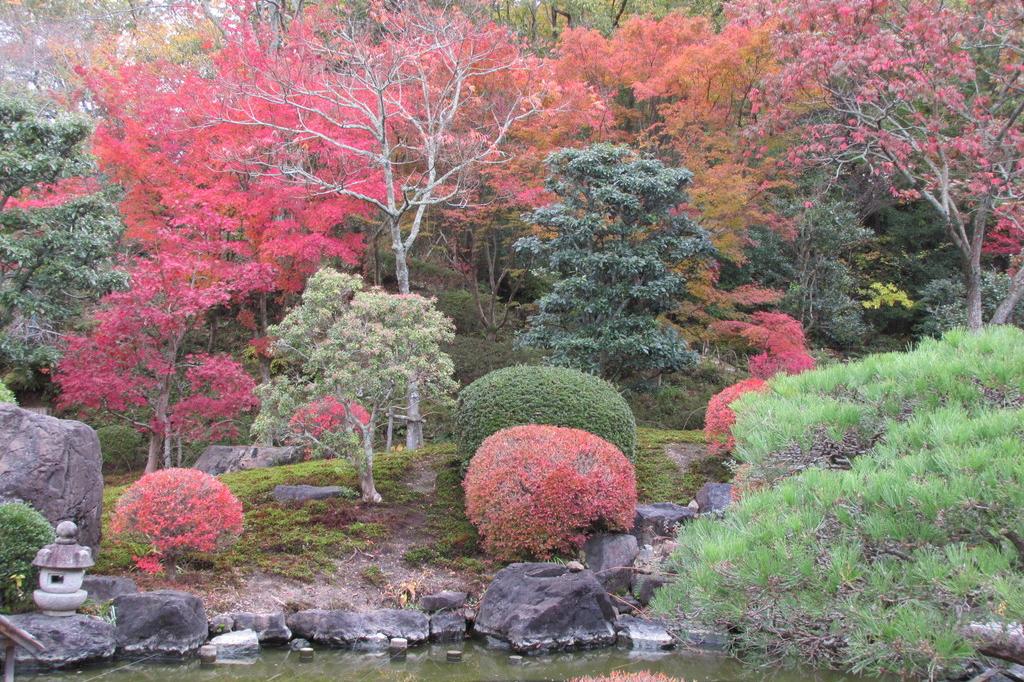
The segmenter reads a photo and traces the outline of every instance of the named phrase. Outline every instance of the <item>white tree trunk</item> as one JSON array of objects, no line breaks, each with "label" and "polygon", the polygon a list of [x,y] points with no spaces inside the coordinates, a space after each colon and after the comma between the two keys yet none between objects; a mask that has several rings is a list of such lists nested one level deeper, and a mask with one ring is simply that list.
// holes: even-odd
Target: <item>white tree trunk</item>
[{"label": "white tree trunk", "polygon": [[367,503],[376,504],[381,502],[382,498],[375,487],[373,468],[374,453],[373,448],[373,427],[372,422],[361,429],[362,455],[362,461],[358,467],[362,501]]}]

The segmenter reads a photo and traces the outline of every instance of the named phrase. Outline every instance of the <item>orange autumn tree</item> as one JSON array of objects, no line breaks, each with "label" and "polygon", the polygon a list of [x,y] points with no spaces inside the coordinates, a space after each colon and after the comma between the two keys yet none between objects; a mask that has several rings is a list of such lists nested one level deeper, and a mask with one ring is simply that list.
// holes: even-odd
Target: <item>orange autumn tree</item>
[{"label": "orange autumn tree", "polygon": [[[609,137],[641,147],[653,148],[660,154],[684,164],[695,174],[688,208],[700,217],[701,225],[708,230],[721,259],[742,265],[750,226],[765,226],[786,234],[790,230],[785,220],[770,209],[770,191],[788,183],[772,153],[776,142],[751,132],[759,112],[760,83],[777,69],[767,27],[727,25],[720,33],[705,19],[673,12],[660,19],[633,17],[609,38],[590,29],[574,29],[563,34],[554,70],[560,81],[579,80],[609,103],[609,114],[615,121]],[[704,325],[714,317],[732,317],[737,306],[759,306],[777,300],[778,293],[747,285],[726,293],[717,288],[718,272],[716,265],[680,264],[687,271],[690,291],[696,301],[681,308],[677,317]]]}]

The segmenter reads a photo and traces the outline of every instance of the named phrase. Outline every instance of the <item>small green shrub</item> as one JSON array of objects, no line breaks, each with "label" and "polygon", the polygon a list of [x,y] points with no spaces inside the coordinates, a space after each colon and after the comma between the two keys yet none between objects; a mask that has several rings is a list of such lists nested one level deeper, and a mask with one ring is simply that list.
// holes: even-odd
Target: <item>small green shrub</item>
[{"label": "small green shrub", "polygon": [[36,510],[24,503],[0,503],[0,610],[9,612],[22,606],[35,586],[37,573],[32,564],[38,550],[54,540],[54,530],[48,521]]},{"label": "small green shrub", "polygon": [[126,472],[140,470],[145,464],[146,456],[145,443],[142,434],[128,426],[117,424],[98,427],[96,432],[99,439],[104,469],[108,471]]},{"label": "small green shrub", "polygon": [[5,383],[0,382],[0,403],[18,404],[16,398],[13,392],[9,389]]},{"label": "small green shrub", "polygon": [[680,579],[657,594],[654,607],[663,613],[693,617],[735,633],[736,650],[764,659],[787,658],[875,674],[898,672],[904,680],[955,677],[978,652],[961,631],[970,621],[1007,623],[1024,621],[1024,557],[1018,544],[1024,521],[1024,331],[1004,326],[975,333],[958,330],[925,342],[912,352],[873,355],[856,362],[770,380],[766,393],[750,393],[734,402],[736,454],[749,468],[746,477],[758,491],[747,491],[723,521],[702,519],[683,527],[672,563]]},{"label": "small green shrub", "polygon": [[628,404],[610,383],[591,375],[569,368],[538,366],[514,366],[492,372],[470,384],[460,394],[455,416],[456,441],[464,461],[468,461],[487,437],[505,428],[529,424],[538,424],[569,427],[588,431],[614,444],[632,461],[636,448],[636,423]]}]

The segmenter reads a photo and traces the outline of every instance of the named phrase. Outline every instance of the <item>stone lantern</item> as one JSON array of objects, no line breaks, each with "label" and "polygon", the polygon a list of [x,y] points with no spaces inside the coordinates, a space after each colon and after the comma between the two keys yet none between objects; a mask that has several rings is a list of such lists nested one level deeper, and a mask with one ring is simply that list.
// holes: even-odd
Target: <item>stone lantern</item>
[{"label": "stone lantern", "polygon": [[61,521],[56,528],[56,542],[40,549],[32,565],[40,569],[39,580],[40,588],[34,591],[33,596],[35,603],[45,615],[62,617],[74,615],[77,609],[87,599],[87,590],[81,589],[86,569],[94,565],[91,549],[77,543],[78,528],[76,524],[70,521]]}]

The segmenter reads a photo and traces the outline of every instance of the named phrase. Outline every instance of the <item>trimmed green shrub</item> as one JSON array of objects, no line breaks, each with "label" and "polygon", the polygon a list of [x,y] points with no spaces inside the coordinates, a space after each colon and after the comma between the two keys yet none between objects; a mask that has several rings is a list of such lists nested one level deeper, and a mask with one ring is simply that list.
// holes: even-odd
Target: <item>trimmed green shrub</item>
[{"label": "trimmed green shrub", "polygon": [[1024,621],[1024,544],[1020,537],[1024,523],[1024,331],[1004,326],[973,334],[960,330],[924,342],[913,352],[874,355],[857,362],[770,380],[768,392],[747,394],[736,400],[735,455],[747,465],[751,487],[724,520],[701,519],[682,528],[673,562],[679,581],[659,592],[654,603],[658,611],[693,618],[734,632],[737,651],[765,658],[788,658],[870,673],[897,672],[907,679],[921,679],[958,674],[977,653],[975,643],[963,635],[963,627],[972,621],[1004,623]]},{"label": "trimmed green shrub", "polygon": [[17,609],[25,604],[37,581],[37,573],[32,563],[39,549],[53,541],[54,531],[51,525],[38,511],[24,503],[0,503],[0,610],[7,612]]},{"label": "trimmed green shrub", "polygon": [[636,447],[636,426],[634,417],[627,403],[611,384],[594,376],[569,368],[538,366],[514,366],[492,372],[473,382],[460,393],[455,416],[456,439],[462,459],[468,461],[487,437],[504,428],[528,424],[541,424],[581,429],[599,436],[615,445],[632,461]]},{"label": "trimmed green shrub", "polygon": [[100,444],[104,469],[122,472],[137,470],[144,467],[146,458],[146,446],[142,434],[130,427],[118,424],[98,427],[96,431]]},{"label": "trimmed green shrub", "polygon": [[13,392],[7,387],[5,383],[0,382],[0,403],[18,404],[16,398]]}]

